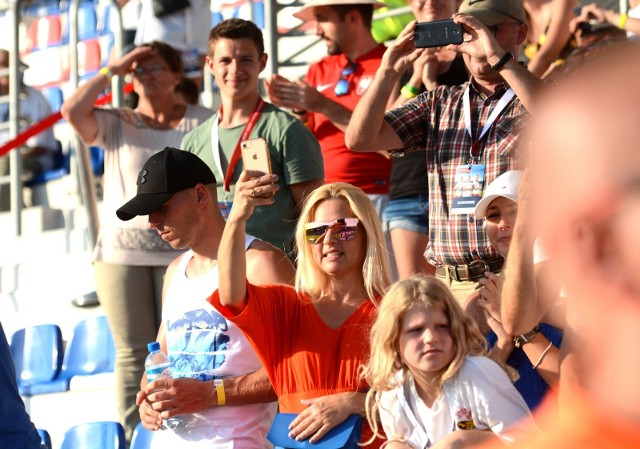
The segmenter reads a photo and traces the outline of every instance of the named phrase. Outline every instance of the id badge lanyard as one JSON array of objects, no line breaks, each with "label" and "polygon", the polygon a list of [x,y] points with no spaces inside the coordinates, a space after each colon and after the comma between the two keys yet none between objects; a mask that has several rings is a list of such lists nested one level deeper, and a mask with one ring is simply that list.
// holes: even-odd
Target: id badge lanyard
[{"label": "id badge lanyard", "polygon": [[470,150],[471,159],[470,163],[474,163],[473,159],[478,158],[480,143],[486,133],[491,127],[497,118],[502,112],[513,98],[516,95],[512,88],[509,88],[502,96],[492,111],[480,135],[474,140],[471,124],[470,84],[466,87],[463,100],[465,127],[473,143]]},{"label": "id badge lanyard", "polygon": [[[228,166],[224,179],[223,186],[225,201],[230,201],[230,189],[231,179],[240,157],[241,151],[241,143],[248,139],[265,106],[264,100],[260,97],[257,103],[245,126],[241,135],[236,145]],[[214,162],[219,173],[224,173],[222,168],[221,155],[222,150],[219,146],[219,135],[218,128],[223,112],[222,105],[217,114],[211,129],[211,143]]]}]

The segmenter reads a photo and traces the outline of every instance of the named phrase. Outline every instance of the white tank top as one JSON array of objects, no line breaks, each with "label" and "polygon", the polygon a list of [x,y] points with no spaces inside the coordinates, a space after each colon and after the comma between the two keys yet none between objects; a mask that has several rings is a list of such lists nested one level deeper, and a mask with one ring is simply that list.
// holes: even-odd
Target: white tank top
[{"label": "white tank top", "polygon": [[[240,330],[216,311],[206,300],[218,287],[218,266],[202,276],[193,279],[186,276],[186,266],[193,256],[192,251],[188,251],[181,258],[168,288],[163,306],[162,319],[166,333],[167,352],[173,364],[172,376],[179,377],[221,378],[246,374],[257,370],[263,366],[252,348]],[[266,439],[276,408],[276,403],[239,406],[225,406],[211,408],[192,415],[181,415],[182,423],[177,429],[155,432],[152,449],[187,448],[271,448]],[[246,236],[245,250],[249,247],[256,237]]]}]

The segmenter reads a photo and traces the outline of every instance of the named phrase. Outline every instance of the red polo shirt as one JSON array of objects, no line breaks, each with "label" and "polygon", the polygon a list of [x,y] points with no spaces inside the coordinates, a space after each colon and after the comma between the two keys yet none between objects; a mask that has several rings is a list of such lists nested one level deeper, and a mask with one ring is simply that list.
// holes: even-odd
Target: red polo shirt
[{"label": "red polo shirt", "polygon": [[[323,114],[311,113],[310,128],[320,143],[324,160],[325,179],[327,183],[339,181],[351,183],[369,194],[388,194],[391,168],[391,161],[377,153],[356,153],[349,150],[345,144],[344,133],[334,126]],[[353,74],[348,77],[349,91],[346,95],[337,96],[334,91],[336,84],[340,78],[342,70],[350,63],[344,54],[325,57],[320,61],[311,65],[305,78],[306,82],[316,87],[322,94],[352,111],[372,81],[387,47],[381,44],[369,52],[356,59],[357,66]]]}]

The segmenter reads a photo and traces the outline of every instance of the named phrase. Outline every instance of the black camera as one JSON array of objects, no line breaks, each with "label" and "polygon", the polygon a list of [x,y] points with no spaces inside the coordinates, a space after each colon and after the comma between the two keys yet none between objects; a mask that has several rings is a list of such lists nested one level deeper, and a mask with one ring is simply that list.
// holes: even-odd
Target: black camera
[{"label": "black camera", "polygon": [[577,27],[581,31],[583,36],[592,34],[597,33],[602,31],[613,30],[617,29],[616,27],[608,23],[604,22],[589,21],[587,22],[580,22]]}]

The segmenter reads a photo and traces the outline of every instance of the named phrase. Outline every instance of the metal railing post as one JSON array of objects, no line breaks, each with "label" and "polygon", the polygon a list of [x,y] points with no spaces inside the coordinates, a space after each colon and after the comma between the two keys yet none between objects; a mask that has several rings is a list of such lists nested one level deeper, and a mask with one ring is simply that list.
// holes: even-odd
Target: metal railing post
[{"label": "metal railing post", "polygon": [[[96,201],[95,190],[93,175],[88,149],[82,143],[75,134],[73,140],[76,156],[78,171],[78,176],[80,192],[82,200],[88,219],[88,236],[91,247],[95,246],[99,227],[99,219]],[[78,71],[79,67],[77,46],[79,41],[78,24],[78,13],[80,0],[71,0],[69,11],[69,42],[70,64],[70,83],[73,88],[77,88],[79,83],[79,78]]]},{"label": "metal railing post", "polygon": [[[114,33],[114,43],[113,52],[114,59],[120,58],[123,54],[125,39],[124,35],[122,13],[117,0],[110,0],[112,9],[112,13],[115,12],[116,24],[116,29],[112,30]],[[115,107],[122,107],[124,103],[123,86],[124,82],[123,77],[118,76],[114,76],[111,81],[112,99],[112,105]]]},{"label": "metal railing post", "polygon": [[277,15],[278,9],[277,0],[265,0],[264,6],[265,10],[264,12],[265,16],[265,28],[268,32],[264,33],[266,42],[266,50],[269,56],[268,63],[270,74],[274,74],[278,73],[279,67],[278,41],[279,37],[277,27]]},{"label": "metal railing post", "polygon": [[[20,111],[20,102],[19,97],[20,93],[19,60],[19,32],[20,12],[19,8],[20,0],[12,0],[10,3],[9,13],[13,20],[13,28],[12,33],[13,43],[13,47],[10,53],[9,66],[10,73],[9,80],[9,115],[10,119],[9,128],[9,134],[11,139],[16,137],[19,133]],[[23,206],[22,199],[22,189],[20,152],[20,148],[16,148],[9,154],[10,174],[10,188],[11,206],[14,222],[14,231],[16,236],[22,235],[22,216],[21,211]]]}]

